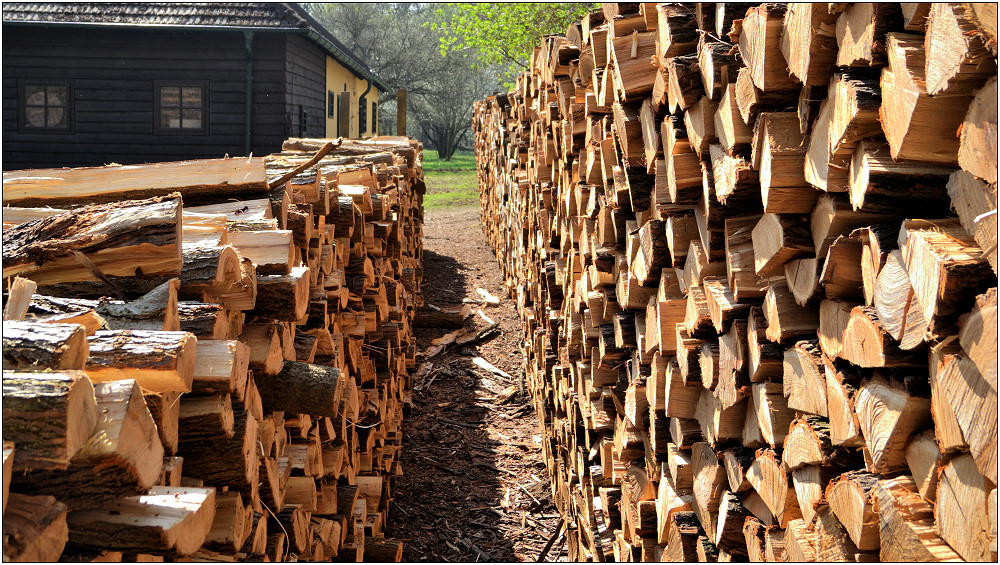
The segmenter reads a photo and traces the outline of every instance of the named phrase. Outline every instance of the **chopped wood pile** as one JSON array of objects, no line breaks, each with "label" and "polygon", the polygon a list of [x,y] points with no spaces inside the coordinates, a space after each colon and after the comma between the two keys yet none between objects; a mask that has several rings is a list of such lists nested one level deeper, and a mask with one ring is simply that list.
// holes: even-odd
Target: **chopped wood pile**
[{"label": "chopped wood pile", "polygon": [[403,409],[410,401],[409,369],[416,358],[410,323],[421,298],[423,197],[422,144],[405,137],[383,137],[365,141],[288,139],[281,153],[268,156],[92,168],[15,171],[3,175],[3,275],[5,279],[3,338],[3,555],[5,561],[184,560],[213,561],[400,561],[403,545],[383,534],[399,463]]},{"label": "chopped wood pile", "polygon": [[997,59],[996,4],[746,3],[605,3],[559,36],[547,36],[513,90],[478,103],[474,117],[483,224],[523,318],[525,368],[541,423],[552,492],[565,521],[571,561],[894,561],[997,560],[997,264]]}]

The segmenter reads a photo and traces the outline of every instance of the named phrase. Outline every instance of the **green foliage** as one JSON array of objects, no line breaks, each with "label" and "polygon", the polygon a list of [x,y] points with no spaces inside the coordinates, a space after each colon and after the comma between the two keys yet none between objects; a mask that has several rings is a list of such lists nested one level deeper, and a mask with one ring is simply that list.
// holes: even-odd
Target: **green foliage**
[{"label": "green foliage", "polygon": [[442,53],[471,49],[475,50],[480,65],[507,65],[506,79],[512,80],[518,72],[527,68],[534,48],[547,34],[563,34],[571,23],[578,21],[597,4],[589,3],[537,3],[518,2],[514,3],[449,3],[435,10],[436,19],[428,24],[430,28],[440,32]]}]

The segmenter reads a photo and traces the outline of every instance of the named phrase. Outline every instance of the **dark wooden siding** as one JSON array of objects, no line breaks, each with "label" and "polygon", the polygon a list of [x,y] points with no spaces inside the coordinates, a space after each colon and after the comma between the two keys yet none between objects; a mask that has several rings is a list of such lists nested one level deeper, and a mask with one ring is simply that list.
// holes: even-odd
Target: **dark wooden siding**
[{"label": "dark wooden siding", "polygon": [[285,61],[286,35],[278,33],[256,33],[253,40],[254,76],[252,148],[255,155],[263,155],[279,151],[282,143],[287,136],[288,120],[286,113],[285,90]]},{"label": "dark wooden siding", "polygon": [[301,119],[303,108],[306,112],[305,135],[311,137],[325,137],[326,96],[325,77],[326,67],[325,52],[306,38],[299,36],[287,36],[286,41],[286,110],[289,120],[288,136],[304,136]]},{"label": "dark wooden siding", "polygon": [[[3,26],[3,170],[34,167],[98,165],[111,162],[132,163],[243,155],[245,142],[245,92],[246,64],[244,36],[239,32],[195,32],[117,29],[80,29]],[[313,89],[323,93],[323,66],[315,77],[315,59],[323,64],[321,51],[294,57],[286,56],[286,41],[302,40],[296,51],[308,52],[309,42],[301,37],[286,38],[283,34],[257,33],[254,39],[253,153],[259,155],[277,151],[290,128],[286,83],[290,61],[300,84],[295,90],[309,91],[307,80],[318,81]],[[74,125],[72,133],[23,133],[18,131],[17,86],[20,79],[71,79],[74,99]],[[179,80],[208,84],[208,132],[200,135],[157,134],[154,130],[154,81]],[[323,116],[310,106],[309,112],[321,120]]]}]

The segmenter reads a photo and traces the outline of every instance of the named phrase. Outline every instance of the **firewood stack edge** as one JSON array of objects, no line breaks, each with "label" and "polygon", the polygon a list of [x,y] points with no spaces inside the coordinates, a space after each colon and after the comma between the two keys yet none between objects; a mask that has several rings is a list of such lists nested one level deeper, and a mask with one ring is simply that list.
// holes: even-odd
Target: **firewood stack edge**
[{"label": "firewood stack edge", "polygon": [[414,364],[413,313],[421,304],[423,195],[422,144],[406,137],[380,137],[370,140],[288,139],[279,153],[267,156],[89,168],[12,171],[3,174],[3,270],[5,298],[3,333],[3,549],[4,561],[400,561],[403,545],[383,533],[400,465],[401,423],[411,390],[407,369]]},{"label": "firewood stack edge", "polygon": [[746,3],[605,3],[559,36],[547,36],[512,90],[480,101],[473,117],[484,228],[523,319],[525,368],[538,416],[554,499],[564,519],[571,561],[984,561],[997,559],[997,81],[996,4]]}]

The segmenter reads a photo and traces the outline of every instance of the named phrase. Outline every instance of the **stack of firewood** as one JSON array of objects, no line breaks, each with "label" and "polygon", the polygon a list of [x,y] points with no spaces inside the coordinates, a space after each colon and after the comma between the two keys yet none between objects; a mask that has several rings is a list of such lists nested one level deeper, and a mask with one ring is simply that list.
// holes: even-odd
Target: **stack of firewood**
[{"label": "stack of firewood", "polygon": [[283,560],[399,561],[403,546],[383,533],[399,461],[402,413],[411,391],[406,369],[414,364],[413,313],[421,305],[422,145],[412,139],[387,137],[364,141],[290,139],[281,153],[262,158],[237,158],[94,168],[17,171],[3,174],[3,270],[6,300],[3,327],[3,552],[5,560],[158,560],[185,557],[210,561]]},{"label": "stack of firewood", "polygon": [[663,561],[852,561],[995,560],[997,556],[997,145],[996,5],[946,3],[698,4],[607,3],[559,36],[547,36],[513,90],[478,103],[474,119],[484,227],[523,317],[525,366],[542,426],[546,459],[573,560]]}]

